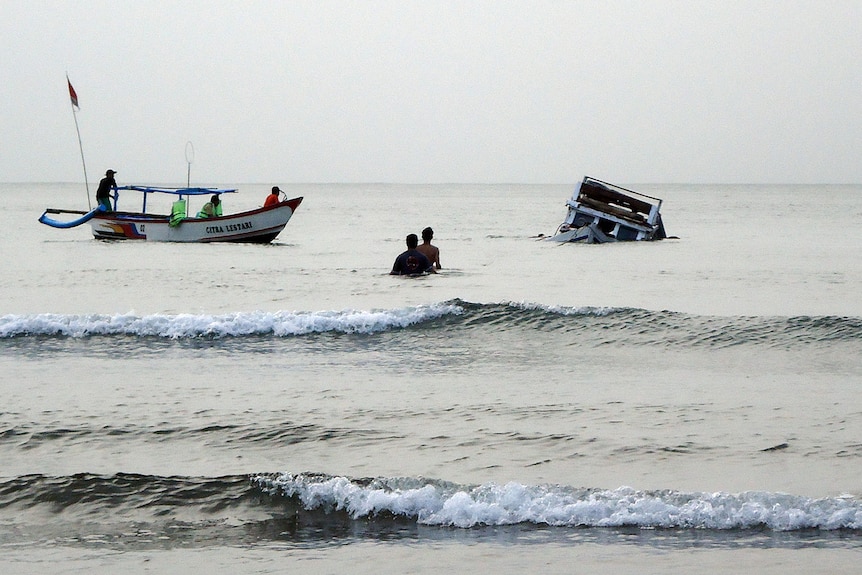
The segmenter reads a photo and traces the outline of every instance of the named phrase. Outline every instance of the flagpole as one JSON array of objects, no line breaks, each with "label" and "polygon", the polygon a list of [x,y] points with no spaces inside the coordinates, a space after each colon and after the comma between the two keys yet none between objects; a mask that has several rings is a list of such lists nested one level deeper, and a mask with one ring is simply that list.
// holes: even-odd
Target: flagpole
[{"label": "flagpole", "polygon": [[71,107],[75,124],[76,130],[82,162],[83,171],[84,175],[86,192],[88,203],[88,210],[92,210],[91,200],[89,190],[87,174],[82,143],[79,127],[77,120],[76,107],[78,107],[77,100],[77,96],[71,84],[67,73],[67,82],[70,94]]}]

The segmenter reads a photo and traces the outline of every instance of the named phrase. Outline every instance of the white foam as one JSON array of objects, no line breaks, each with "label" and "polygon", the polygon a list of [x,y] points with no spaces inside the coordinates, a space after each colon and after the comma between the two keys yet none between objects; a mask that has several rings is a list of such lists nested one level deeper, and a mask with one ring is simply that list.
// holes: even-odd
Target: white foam
[{"label": "white foam", "polygon": [[528,523],[558,526],[619,527],[717,529],[721,530],[766,527],[776,531],[788,531],[813,528],[825,530],[845,529],[862,530],[862,501],[851,497],[814,499],[778,493],[759,492],[729,493],[690,493],[671,491],[649,492],[623,487],[613,490],[574,489],[558,486],[528,486],[513,482],[504,485],[490,484],[472,487],[454,487],[424,480],[377,480],[367,485],[358,484],[344,477],[329,477],[283,474],[277,477],[258,476],[252,479],[268,493],[297,498],[307,509],[332,508],[345,511],[355,518],[387,513],[415,518],[419,523],[467,528],[479,525],[504,525]]},{"label": "white foam", "polygon": [[519,302],[506,302],[506,304],[513,308],[528,311],[538,310],[564,316],[579,316],[583,315],[598,316],[605,316],[620,310],[620,308],[612,307],[581,306],[575,307],[569,306],[549,305],[523,301]]},{"label": "white foam", "polygon": [[218,337],[269,334],[284,336],[329,332],[358,333],[372,333],[405,327],[451,314],[460,315],[465,311],[458,305],[440,303],[428,305],[388,310],[363,311],[359,310],[304,312],[240,312],[217,315],[200,314],[154,315],[139,316],[132,314],[98,314],[76,315],[53,314],[7,315],[0,317],[0,338],[40,335],[57,335],[71,337],[83,337],[97,335],[125,335],[182,338],[206,336]]}]

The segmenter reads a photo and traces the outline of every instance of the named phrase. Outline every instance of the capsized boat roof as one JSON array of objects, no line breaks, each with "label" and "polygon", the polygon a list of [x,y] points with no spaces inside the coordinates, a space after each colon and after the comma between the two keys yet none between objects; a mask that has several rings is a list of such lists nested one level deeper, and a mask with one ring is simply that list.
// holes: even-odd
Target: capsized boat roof
[{"label": "capsized boat roof", "polygon": [[172,194],[181,196],[208,195],[227,193],[236,193],[237,189],[225,189],[202,187],[188,187],[182,188],[160,187],[132,185],[120,186],[116,190],[130,190],[139,191],[145,193],[159,193]]}]

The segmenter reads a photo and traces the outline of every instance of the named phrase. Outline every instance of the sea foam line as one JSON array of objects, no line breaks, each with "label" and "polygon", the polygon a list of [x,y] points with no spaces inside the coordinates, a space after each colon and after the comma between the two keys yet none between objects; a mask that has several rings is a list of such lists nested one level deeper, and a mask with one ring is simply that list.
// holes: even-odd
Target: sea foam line
[{"label": "sea foam line", "polygon": [[0,316],[0,338],[47,335],[79,338],[100,335],[123,335],[177,338],[238,336],[270,334],[278,336],[287,336],[329,332],[356,333],[370,334],[396,328],[403,328],[448,315],[461,315],[464,311],[461,306],[449,302],[396,309],[364,311],[355,310],[305,312],[272,312],[254,311],[215,315],[203,314],[157,314],[141,316],[133,314],[40,314]]},{"label": "sea foam line", "polygon": [[641,491],[626,487],[610,490],[575,489],[558,486],[529,486],[511,482],[504,485],[488,484],[471,487],[454,487],[423,480],[375,480],[365,486],[344,477],[326,477],[287,473],[276,476],[256,476],[251,480],[269,494],[297,498],[306,509],[331,508],[347,512],[354,519],[385,513],[417,518],[417,523],[465,528],[481,525],[507,525],[525,523],[573,527],[619,527],[707,529],[728,530],[766,527],[776,531],[862,529],[862,502],[851,497],[813,499],[785,494],[764,492],[722,493],[689,493],[673,491]]}]

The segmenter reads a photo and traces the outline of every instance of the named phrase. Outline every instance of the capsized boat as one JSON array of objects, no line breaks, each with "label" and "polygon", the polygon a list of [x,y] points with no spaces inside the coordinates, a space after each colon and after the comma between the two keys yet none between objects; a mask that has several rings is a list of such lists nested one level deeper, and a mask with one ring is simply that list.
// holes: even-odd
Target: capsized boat
[{"label": "capsized boat", "polygon": [[576,187],[572,196],[566,203],[568,209],[566,217],[553,236],[545,238],[550,241],[564,242],[601,243],[621,241],[647,241],[667,238],[660,214],[662,200],[586,176]]},{"label": "capsized boat", "polygon": [[[302,201],[302,197],[284,199],[273,205],[237,213],[212,217],[189,217],[187,198],[235,193],[237,189],[199,188],[170,188],[132,185],[118,187],[113,201],[114,211],[109,211],[100,206],[88,212],[83,211],[48,208],[38,220],[42,223],[62,230],[90,222],[94,238],[109,240],[140,240],[174,242],[223,242],[268,243],[274,240],[286,225]],[[171,205],[171,214],[159,214],[146,212],[149,194],[168,194],[178,197]],[[121,191],[133,191],[142,193],[142,209],[138,212],[116,211]],[[80,216],[70,221],[63,221],[52,218],[48,215],[69,214]]]}]

